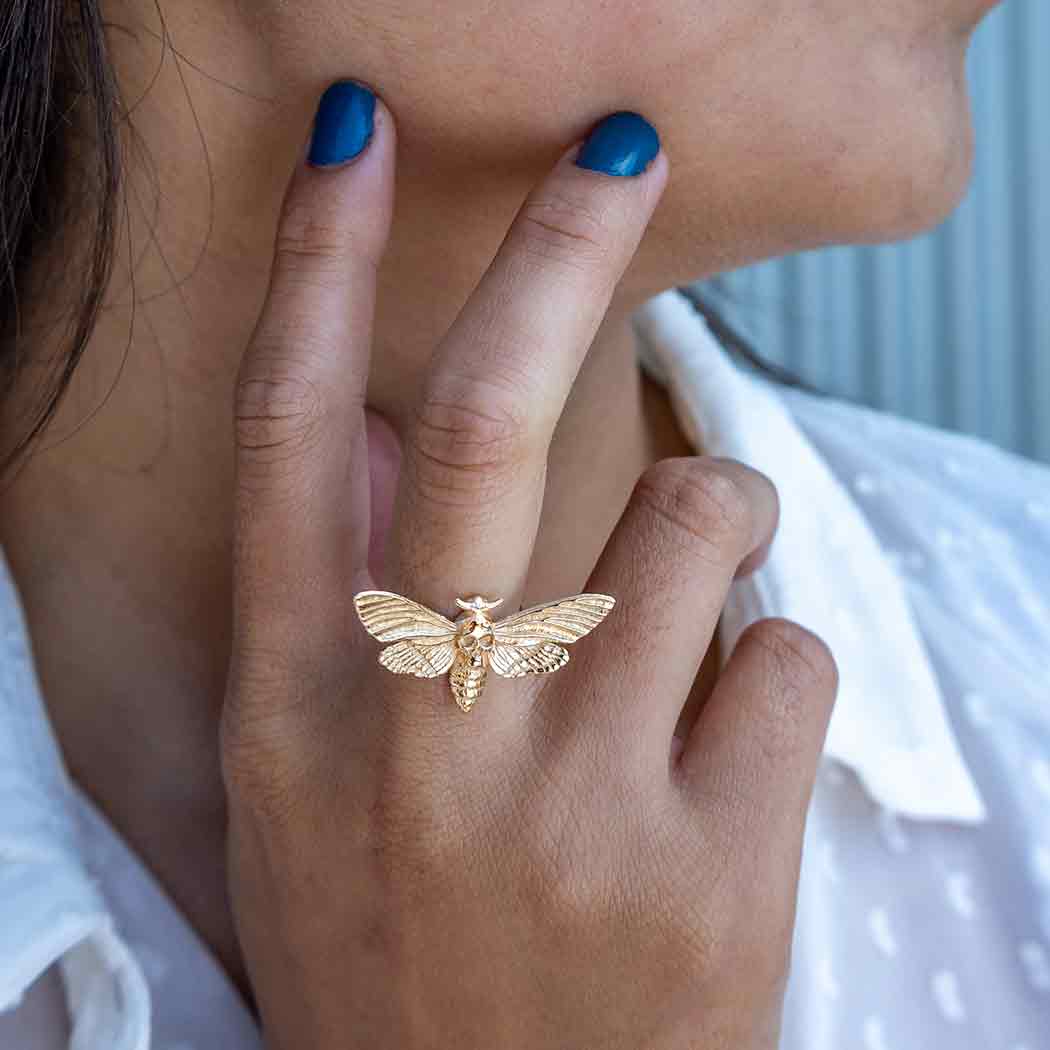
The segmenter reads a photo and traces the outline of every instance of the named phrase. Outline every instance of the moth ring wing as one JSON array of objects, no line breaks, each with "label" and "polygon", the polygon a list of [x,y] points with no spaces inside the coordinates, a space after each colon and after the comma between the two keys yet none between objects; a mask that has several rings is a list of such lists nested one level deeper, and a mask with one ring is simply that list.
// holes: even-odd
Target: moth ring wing
[{"label": "moth ring wing", "polygon": [[452,642],[443,642],[432,646],[409,640],[403,640],[387,647],[379,654],[379,662],[386,668],[396,674],[411,675],[420,678],[435,678],[449,671],[455,659],[455,649]]},{"label": "moth ring wing", "polygon": [[371,636],[381,642],[397,642],[410,639],[425,640],[424,644],[439,645],[454,638],[457,628],[453,622],[440,614],[416,602],[391,592],[381,591],[363,591],[354,596],[355,607],[362,624]]},{"label": "moth ring wing", "polygon": [[535,606],[510,616],[493,625],[493,633],[498,644],[533,646],[543,642],[570,644],[587,635],[602,622],[615,605],[615,599],[610,596],[598,594],[582,594],[552,602]]},{"label": "moth ring wing", "polygon": [[565,648],[553,642],[538,642],[528,645],[497,644],[489,655],[489,665],[495,672],[503,677],[512,678],[551,673],[559,669],[569,662],[570,654]]}]

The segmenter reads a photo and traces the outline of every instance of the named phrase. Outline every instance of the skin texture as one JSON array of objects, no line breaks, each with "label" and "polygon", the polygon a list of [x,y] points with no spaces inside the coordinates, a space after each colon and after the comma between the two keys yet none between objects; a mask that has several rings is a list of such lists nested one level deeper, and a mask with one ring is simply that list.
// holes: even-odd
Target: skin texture
[{"label": "skin texture", "polygon": [[[645,468],[687,452],[662,398],[642,385],[634,363],[629,311],[651,293],[741,263],[827,242],[889,239],[921,230],[947,215],[966,185],[971,144],[962,65],[968,34],[988,5],[974,0],[679,0],[646,7],[628,3],[441,4],[334,2],[241,4],[228,0],[168,0],[158,8],[144,0],[109,3],[115,62],[132,114],[126,228],[108,308],[55,427],[0,503],[0,536],[23,595],[51,714],[73,773],[141,853],[236,978],[245,974],[231,921],[224,864],[226,808],[217,735],[231,655],[236,481],[230,408],[240,363],[266,297],[280,204],[320,93],[331,80],[350,75],[376,87],[397,121],[396,210],[377,271],[366,401],[390,423],[371,418],[373,564],[382,564],[404,440],[411,429],[425,367],[492,259],[526,195],[597,119],[619,108],[638,109],[658,128],[669,163],[669,180],[610,300],[553,434],[548,470],[532,479],[545,496],[529,565],[511,579],[456,580],[456,592],[505,590],[529,604],[582,589]],[[407,563],[418,569],[448,550],[440,539],[416,549]],[[414,595],[444,607],[448,597],[422,583]],[[26,306],[46,322],[55,307],[50,300]],[[596,635],[589,643],[599,655],[613,639]]]}]

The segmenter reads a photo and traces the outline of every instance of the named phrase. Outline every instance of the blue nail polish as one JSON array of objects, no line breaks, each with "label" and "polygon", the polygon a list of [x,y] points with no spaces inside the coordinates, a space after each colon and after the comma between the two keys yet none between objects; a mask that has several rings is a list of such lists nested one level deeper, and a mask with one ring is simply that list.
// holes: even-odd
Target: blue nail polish
[{"label": "blue nail polish", "polygon": [[642,173],[660,150],[659,137],[654,127],[637,113],[623,111],[615,113],[602,120],[592,131],[583,145],[575,162],[577,166],[615,176],[634,176]]},{"label": "blue nail polish", "polygon": [[316,166],[327,166],[345,163],[363,152],[372,137],[374,126],[375,95],[365,87],[349,81],[333,83],[323,94],[318,107],[308,157],[309,163]]}]

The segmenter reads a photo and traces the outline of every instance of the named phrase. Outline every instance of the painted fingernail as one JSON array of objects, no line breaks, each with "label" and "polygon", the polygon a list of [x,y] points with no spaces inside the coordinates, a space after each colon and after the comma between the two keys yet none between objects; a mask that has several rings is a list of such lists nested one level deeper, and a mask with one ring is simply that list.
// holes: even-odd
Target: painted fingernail
[{"label": "painted fingernail", "polygon": [[373,92],[354,82],[343,81],[332,84],[324,93],[317,109],[308,157],[310,165],[323,167],[342,164],[361,154],[371,139],[374,128],[374,114],[376,98]]},{"label": "painted fingernail", "polygon": [[635,176],[642,173],[660,150],[659,137],[654,127],[638,113],[624,111],[615,113],[605,118],[593,129],[583,145],[575,162],[577,166],[615,176]]}]

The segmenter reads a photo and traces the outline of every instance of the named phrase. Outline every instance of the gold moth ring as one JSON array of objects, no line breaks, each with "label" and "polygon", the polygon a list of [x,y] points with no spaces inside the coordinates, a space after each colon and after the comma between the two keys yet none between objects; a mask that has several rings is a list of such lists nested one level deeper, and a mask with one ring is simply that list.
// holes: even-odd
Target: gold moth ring
[{"label": "gold moth ring", "polygon": [[448,672],[452,694],[462,711],[470,711],[483,693],[489,669],[506,678],[552,673],[565,665],[570,657],[564,646],[575,642],[595,629],[614,607],[615,599],[603,594],[583,594],[530,608],[494,622],[489,615],[503,600],[487,601],[479,596],[455,601],[461,611],[454,621],[410,599],[385,591],[363,591],[354,596],[355,606],[364,628],[378,641],[389,644],[379,655],[380,664],[393,673],[431,679]]}]

